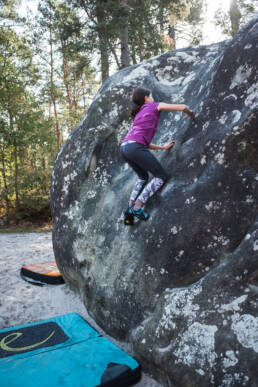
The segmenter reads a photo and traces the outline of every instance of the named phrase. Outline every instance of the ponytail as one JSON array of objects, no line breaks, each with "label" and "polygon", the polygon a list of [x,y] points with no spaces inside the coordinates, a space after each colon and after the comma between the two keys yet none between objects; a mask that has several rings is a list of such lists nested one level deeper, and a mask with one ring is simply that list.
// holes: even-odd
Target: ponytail
[{"label": "ponytail", "polygon": [[149,96],[151,93],[152,92],[148,89],[142,88],[138,87],[140,88],[135,89],[133,93],[132,100],[132,106],[130,114],[132,118],[134,118],[144,104],[145,102],[145,96]]}]

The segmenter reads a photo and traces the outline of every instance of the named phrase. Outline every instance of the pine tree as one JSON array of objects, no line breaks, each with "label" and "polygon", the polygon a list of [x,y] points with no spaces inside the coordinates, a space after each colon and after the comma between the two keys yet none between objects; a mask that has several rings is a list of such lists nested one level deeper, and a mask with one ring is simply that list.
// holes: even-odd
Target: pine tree
[{"label": "pine tree", "polygon": [[39,78],[37,69],[32,60],[32,53],[25,39],[20,38],[11,28],[0,28],[0,119],[1,124],[0,129],[0,160],[1,164],[0,173],[0,182],[1,196],[0,207],[5,209],[7,216],[14,212],[18,215],[24,208],[28,206],[27,196],[27,191],[39,190],[37,183],[40,179],[38,175],[36,177],[37,165],[30,170],[31,180],[31,185],[24,184],[28,179],[29,172],[26,168],[27,160],[32,160],[34,156],[37,158],[44,146],[38,147],[42,139],[39,132],[44,129],[46,135],[44,143],[51,139],[51,133],[49,130],[49,122],[45,120],[44,113],[39,107],[35,97],[31,95],[28,89],[36,85]]},{"label": "pine tree", "polygon": [[220,7],[218,10],[215,17],[215,24],[221,28],[222,32],[226,35],[230,36],[234,36],[237,31],[238,31],[240,27],[257,14],[258,10],[258,6],[257,2],[254,2],[250,0],[231,0],[230,5],[229,12],[224,12]]}]

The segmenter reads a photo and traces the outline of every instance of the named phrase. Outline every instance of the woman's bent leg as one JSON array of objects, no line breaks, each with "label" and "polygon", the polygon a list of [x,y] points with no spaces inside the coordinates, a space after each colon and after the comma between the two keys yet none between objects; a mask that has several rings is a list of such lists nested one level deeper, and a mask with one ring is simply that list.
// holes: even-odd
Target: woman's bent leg
[{"label": "woman's bent leg", "polygon": [[138,179],[132,191],[129,201],[129,205],[130,207],[133,206],[137,198],[138,197],[147,181],[146,180]]},{"label": "woman's bent leg", "polygon": [[[137,199],[134,205],[134,209],[136,210],[140,209],[155,192],[164,184],[167,179],[167,174],[166,172],[160,163],[149,150],[149,149],[141,144],[136,143],[128,145],[124,148],[122,154],[131,167],[135,170],[141,180],[146,179],[137,172],[138,167],[141,172],[147,174],[147,171],[152,173],[154,177],[153,178],[150,183],[147,184],[139,196],[137,195],[133,196],[134,200]],[[142,189],[144,183],[141,188]],[[133,201],[130,202],[133,203]]]},{"label": "woman's bent leg", "polygon": [[133,206],[137,198],[141,192],[145,184],[147,183],[148,179],[148,172],[140,167],[140,166],[133,161],[133,159],[135,156],[135,151],[134,149],[135,147],[131,145],[133,144],[129,144],[129,146],[121,147],[121,154],[124,159],[131,167],[134,170],[138,177],[138,179],[131,193],[129,201],[129,207]]},{"label": "woman's bent leg", "polygon": [[154,193],[157,192],[166,181],[167,179],[167,174],[166,172],[160,163],[150,151],[146,147],[141,155],[141,166],[153,174],[153,179],[146,185],[141,193],[138,197],[135,203],[134,207],[136,210],[141,208]]},{"label": "woman's bent leg", "polygon": [[[163,179],[156,177],[154,177],[146,186],[142,192],[138,197],[137,201],[141,202],[142,204],[143,206],[152,195],[157,191],[158,191],[165,182]],[[136,207],[140,208],[141,207],[135,206]]]}]

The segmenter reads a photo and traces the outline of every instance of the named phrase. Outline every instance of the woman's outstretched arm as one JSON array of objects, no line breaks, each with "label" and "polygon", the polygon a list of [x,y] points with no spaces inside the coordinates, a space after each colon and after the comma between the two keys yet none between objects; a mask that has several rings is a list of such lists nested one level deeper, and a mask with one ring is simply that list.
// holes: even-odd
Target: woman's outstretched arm
[{"label": "woman's outstretched arm", "polygon": [[160,111],[183,111],[187,116],[191,116],[195,113],[194,112],[190,110],[188,106],[184,104],[169,104],[161,102],[160,102],[157,108]]}]

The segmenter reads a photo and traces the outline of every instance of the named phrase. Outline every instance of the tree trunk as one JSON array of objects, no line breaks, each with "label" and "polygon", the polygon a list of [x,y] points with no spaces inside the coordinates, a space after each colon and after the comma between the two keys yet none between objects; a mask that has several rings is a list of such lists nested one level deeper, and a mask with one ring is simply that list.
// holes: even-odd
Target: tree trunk
[{"label": "tree trunk", "polygon": [[43,172],[42,177],[42,190],[44,194],[48,194],[49,190],[47,179],[46,162],[44,154],[41,160],[42,162],[42,168]]},{"label": "tree trunk", "polygon": [[51,84],[51,98],[54,110],[55,121],[56,127],[57,147],[58,152],[59,150],[61,145],[60,138],[60,131],[59,127],[58,116],[56,107],[56,103],[54,87],[54,75],[53,56],[53,49],[52,30],[50,25],[49,29],[50,35],[50,55],[51,63],[50,61],[51,72],[50,76]]},{"label": "tree trunk", "polygon": [[50,120],[51,116],[51,98],[49,98],[48,101],[48,117]]},{"label": "tree trunk", "polygon": [[173,40],[172,47],[172,49],[176,49],[176,42],[175,31],[175,27],[170,25],[169,26],[169,34],[168,32],[169,37]]},{"label": "tree trunk", "polygon": [[67,66],[68,68],[66,61],[63,56],[63,67],[62,65],[63,71],[63,80],[65,87],[66,91],[66,95],[68,106],[68,108],[71,115],[73,108],[71,98],[70,88],[68,80],[68,73]]},{"label": "tree trunk", "polygon": [[1,154],[2,169],[1,170],[3,178],[4,190],[4,197],[3,197],[6,204],[6,211],[7,219],[9,218],[10,210],[10,204],[8,194],[8,190],[6,174],[5,158],[4,147],[3,148]]},{"label": "tree trunk", "polygon": [[161,5],[160,4],[158,16],[160,28],[160,35],[163,35],[164,33],[164,7]]},{"label": "tree trunk", "polygon": [[141,63],[144,59],[144,54],[143,56],[144,50],[144,45],[143,40],[141,35],[142,34],[138,32],[138,36],[139,50],[140,61]]},{"label": "tree trunk", "polygon": [[124,68],[129,66],[130,64],[130,59],[128,41],[128,13],[127,0],[120,0],[120,2],[122,6],[122,10],[120,20],[120,34],[121,54],[121,67]]},{"label": "tree trunk", "polygon": [[136,53],[136,49],[134,41],[134,40],[133,38],[131,45],[131,56],[133,64],[137,64]]},{"label": "tree trunk", "polygon": [[121,62],[120,64],[119,59],[116,53],[115,47],[114,49],[113,47],[109,42],[109,48],[113,55],[115,59],[117,66],[118,70],[119,69],[123,68],[121,66]]},{"label": "tree trunk", "polygon": [[233,37],[238,30],[239,30],[240,24],[241,15],[240,11],[238,7],[237,0],[231,0],[229,13],[230,17],[231,25],[231,34]]},{"label": "tree trunk", "polygon": [[105,1],[101,0],[97,0],[96,5],[96,11],[98,27],[97,29],[98,33],[99,42],[99,46],[101,62],[101,72],[102,84],[109,76],[109,70],[108,49],[108,37],[107,32],[105,26],[106,21],[105,12]]},{"label": "tree trunk", "polygon": [[86,104],[85,89],[86,86],[85,79],[82,78],[81,80],[82,90],[83,105],[83,109],[86,110]]},{"label": "tree trunk", "polygon": [[12,136],[14,136],[13,144],[14,148],[14,153],[13,151],[14,157],[14,163],[15,171],[14,178],[15,198],[15,210],[17,213],[19,206],[19,198],[18,179],[18,159],[17,142],[16,135],[17,137],[17,132],[15,132],[14,127],[13,114],[9,106],[8,111],[10,123],[10,130],[12,134]]},{"label": "tree trunk", "polygon": [[18,211],[20,205],[19,200],[19,196],[18,179],[18,172],[19,174],[18,167],[18,152],[17,145],[16,136],[15,134],[14,143],[14,153],[15,171],[15,212],[19,212]]}]

